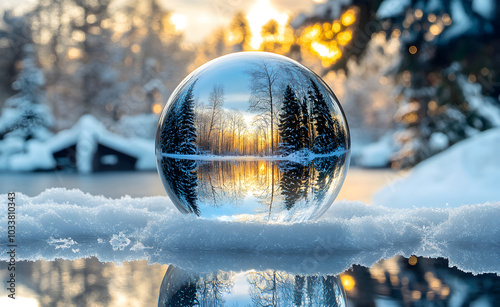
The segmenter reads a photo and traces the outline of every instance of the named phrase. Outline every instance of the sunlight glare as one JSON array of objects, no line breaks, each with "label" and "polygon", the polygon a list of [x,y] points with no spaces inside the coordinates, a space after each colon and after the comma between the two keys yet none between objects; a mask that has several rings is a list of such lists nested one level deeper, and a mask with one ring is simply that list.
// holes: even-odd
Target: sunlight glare
[{"label": "sunlight glare", "polygon": [[170,17],[170,20],[171,22],[174,26],[177,31],[181,31],[185,29],[187,25],[187,18],[185,15],[177,13],[173,13]]},{"label": "sunlight glare", "polygon": [[355,285],[356,284],[354,279],[351,275],[345,274],[341,274],[341,281],[345,290],[348,291],[350,291],[354,289]]},{"label": "sunlight glare", "polygon": [[281,29],[287,22],[289,17],[288,14],[278,12],[272,5],[269,0],[258,0],[251,8],[246,16],[247,18],[252,35],[250,42],[250,46],[254,49],[258,49],[263,41],[263,39],[260,34],[263,26],[271,20],[276,20]]}]

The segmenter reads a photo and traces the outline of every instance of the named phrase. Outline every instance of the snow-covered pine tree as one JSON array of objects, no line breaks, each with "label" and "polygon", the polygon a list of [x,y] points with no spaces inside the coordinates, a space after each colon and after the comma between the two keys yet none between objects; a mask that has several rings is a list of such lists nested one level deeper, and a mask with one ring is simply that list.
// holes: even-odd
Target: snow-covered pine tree
[{"label": "snow-covered pine tree", "polygon": [[176,148],[178,143],[178,130],[177,123],[178,111],[177,106],[175,103],[172,108],[168,113],[162,130],[160,135],[161,141],[162,139],[161,146],[162,153],[169,153],[171,154],[176,152]]},{"label": "snow-covered pine tree", "polygon": [[43,73],[36,63],[36,53],[33,45],[28,44],[23,47],[23,54],[22,67],[16,79],[12,85],[13,89],[19,91],[18,93],[8,99],[5,103],[5,107],[0,118],[0,137],[7,135],[20,137],[26,140],[33,138],[44,139],[51,135],[48,128],[52,125],[53,121],[51,113],[48,107],[45,103],[45,93],[43,88],[45,81]]},{"label": "snow-covered pine tree", "polygon": [[197,153],[197,147],[196,142],[197,136],[195,123],[194,100],[193,95],[193,91],[196,81],[194,81],[187,91],[179,107],[178,122],[179,143],[177,151],[179,154],[190,155]]},{"label": "snow-covered pine tree", "polygon": [[[385,72],[388,77],[394,77],[400,86],[400,92],[396,99],[399,108],[394,116],[403,128],[394,135],[401,146],[400,152],[392,156],[393,167],[398,168],[410,167],[463,139],[490,128],[500,126],[500,67],[497,54],[500,54],[500,5],[494,0],[475,1],[467,0],[424,0],[408,1],[386,0],[376,1],[350,0],[346,2],[331,0],[316,6],[313,14],[304,20],[303,25],[318,22],[329,22],[333,19],[340,19],[349,11],[354,12],[352,38],[342,49],[342,56],[323,72],[343,70],[351,74],[351,63],[372,54],[368,48],[378,33],[386,32],[386,40],[400,40],[400,58],[393,67],[388,67]],[[383,46],[384,53],[391,54],[391,46]]]},{"label": "snow-covered pine tree", "polygon": [[[392,11],[387,0],[381,4],[376,16],[392,21],[386,32],[401,31],[401,60],[393,69],[399,82],[403,83],[400,93],[399,106],[395,118],[405,127],[395,135],[402,149],[392,157],[393,166],[397,168],[410,167],[458,142],[479,132],[500,125],[500,104],[498,98],[500,91],[498,84],[498,61],[500,24],[497,20],[500,12],[493,1],[472,1],[464,0],[415,3],[409,2],[399,10]],[[478,87],[480,95],[469,96],[466,92],[472,87]]]},{"label": "snow-covered pine tree", "polygon": [[332,117],[331,112],[327,104],[323,95],[314,81],[310,79],[310,85],[309,98],[312,102],[312,118],[314,125],[316,134],[315,135],[313,145],[313,151],[318,154],[323,154],[333,152],[338,146],[334,133],[334,120]]},{"label": "snow-covered pine tree", "polygon": [[287,84],[284,95],[281,111],[279,115],[279,121],[278,125],[280,138],[281,136],[280,151],[285,155],[290,154],[302,148],[300,137],[300,126],[301,128],[300,118],[301,110],[293,89]]}]

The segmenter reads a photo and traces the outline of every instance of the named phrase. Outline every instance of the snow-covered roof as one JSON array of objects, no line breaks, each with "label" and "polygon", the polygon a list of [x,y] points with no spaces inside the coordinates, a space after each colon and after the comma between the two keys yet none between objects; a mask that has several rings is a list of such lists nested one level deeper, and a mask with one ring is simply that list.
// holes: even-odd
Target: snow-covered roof
[{"label": "snow-covered roof", "polygon": [[53,154],[76,144],[77,168],[79,172],[87,173],[92,171],[92,163],[94,155],[97,149],[97,145],[101,144],[108,147],[137,159],[136,166],[137,169],[154,169],[156,166],[154,152],[154,140],[135,138],[128,138],[109,132],[103,124],[91,115],[85,115],[71,128],[60,132],[44,142],[37,140],[31,140],[27,142],[27,151],[12,155],[4,168],[15,171],[28,171],[38,169],[51,169],[55,167],[56,163]]}]

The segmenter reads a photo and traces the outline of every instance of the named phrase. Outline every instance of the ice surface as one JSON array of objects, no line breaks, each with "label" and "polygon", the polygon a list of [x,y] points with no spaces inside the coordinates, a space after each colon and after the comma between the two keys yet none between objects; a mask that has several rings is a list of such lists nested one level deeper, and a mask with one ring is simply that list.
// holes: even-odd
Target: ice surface
[{"label": "ice surface", "polygon": [[[500,272],[500,244],[498,240],[500,233],[500,202],[454,208],[433,208],[399,209],[371,206],[358,202],[339,201],[335,203],[318,221],[292,224],[280,223],[233,222],[203,219],[181,214],[167,197],[156,197],[112,199],[86,194],[78,190],[50,189],[32,198],[21,194],[16,195],[16,209],[18,260],[57,259],[73,259],[95,256],[104,262],[119,262],[147,258],[150,262],[174,263],[179,267],[201,271],[221,270],[276,269],[300,273],[340,273],[353,264],[370,266],[382,258],[388,258],[398,254],[448,258],[451,265],[472,273],[491,272]],[[6,215],[0,215],[0,233],[6,233]],[[3,235],[0,244],[8,244]],[[1,254],[0,260],[6,260],[6,255]],[[0,195],[1,199],[7,199],[7,195]]]},{"label": "ice surface", "polygon": [[448,206],[455,207],[465,204],[477,204],[492,201],[500,201],[500,128],[495,128],[476,135],[454,145],[447,150],[418,164],[409,176],[394,183],[381,190],[374,198],[375,204],[391,207],[400,208]]}]

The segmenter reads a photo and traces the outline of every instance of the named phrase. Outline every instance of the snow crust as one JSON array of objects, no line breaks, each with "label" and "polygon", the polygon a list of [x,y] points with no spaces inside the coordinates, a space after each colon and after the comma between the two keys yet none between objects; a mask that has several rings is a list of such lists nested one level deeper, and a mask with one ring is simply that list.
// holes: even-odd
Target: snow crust
[{"label": "snow crust", "polygon": [[500,201],[500,128],[488,130],[456,144],[444,151],[422,162],[412,169],[411,174],[407,177],[397,181],[383,189],[375,195],[374,200],[375,204],[396,208],[408,207],[406,208],[430,206],[432,207],[445,205],[451,207],[455,207],[465,204],[475,204],[493,201]]},{"label": "snow crust", "polygon": [[[498,239],[500,232],[500,202],[454,208],[395,209],[368,205],[358,202],[341,201],[335,203],[318,221],[292,224],[279,223],[269,224],[252,222],[209,220],[179,213],[167,197],[132,198],[127,196],[117,199],[89,195],[77,190],[58,189],[47,190],[34,198],[20,194],[16,195],[16,238],[19,248],[17,260],[58,259],[75,259],[94,256],[105,262],[121,262],[145,258],[154,263],[173,263],[182,268],[200,271],[262,269],[277,269],[300,273],[340,273],[353,264],[370,266],[379,260],[400,254],[407,256],[448,257],[451,265],[472,273],[500,272],[500,243]],[[6,214],[0,216],[0,232],[6,233]],[[3,235],[0,244],[7,245],[7,237]],[[7,260],[7,254],[1,254],[0,260]],[[8,195],[0,195],[4,200]]]}]

